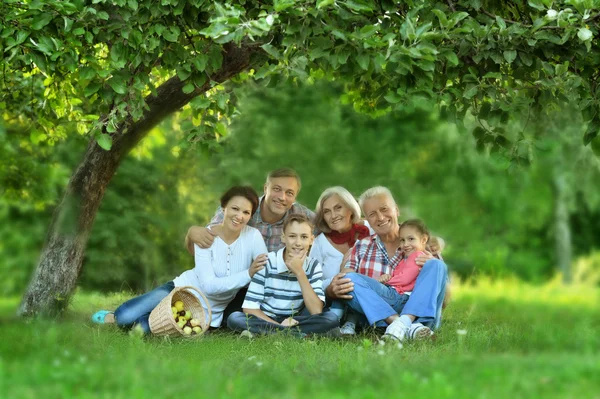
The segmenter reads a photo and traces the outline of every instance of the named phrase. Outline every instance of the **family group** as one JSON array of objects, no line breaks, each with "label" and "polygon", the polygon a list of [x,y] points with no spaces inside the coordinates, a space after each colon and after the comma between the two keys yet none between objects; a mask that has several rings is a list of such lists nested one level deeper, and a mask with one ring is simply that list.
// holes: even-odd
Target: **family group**
[{"label": "family group", "polygon": [[384,339],[401,340],[431,337],[440,325],[444,300],[447,295],[447,268],[441,256],[445,241],[431,235],[422,220],[414,219],[399,223],[399,209],[389,189],[379,186],[369,188],[356,200],[345,188],[337,186],[326,189],[320,196],[314,212],[295,201],[301,187],[301,179],[293,169],[283,168],[269,172],[264,185],[264,195],[259,198],[254,189],[246,186],[233,186],[222,195],[219,208],[207,227],[192,226],[186,237],[186,247],[195,258],[195,267],[157,288],[122,304],[114,312],[103,310],[93,315],[92,320],[98,323],[115,323],[126,330],[137,325],[150,334],[149,314],[175,287],[192,286],[203,292],[209,303],[199,297],[205,308],[212,308],[211,329],[225,326],[246,335],[270,333],[283,330],[301,336],[309,334],[352,335],[361,327],[385,327]]}]

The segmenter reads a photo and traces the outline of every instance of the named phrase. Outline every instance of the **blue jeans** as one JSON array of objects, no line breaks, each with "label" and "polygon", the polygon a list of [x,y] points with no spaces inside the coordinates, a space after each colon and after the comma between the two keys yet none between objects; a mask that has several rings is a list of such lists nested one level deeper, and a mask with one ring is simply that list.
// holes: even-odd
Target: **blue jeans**
[{"label": "blue jeans", "polygon": [[[238,331],[248,330],[253,333],[269,334],[279,331],[291,331],[295,333],[308,334],[323,334],[340,325],[337,317],[332,311],[324,311],[323,313],[311,315],[307,312],[303,312],[299,315],[295,315],[292,317],[300,323],[292,327],[285,327],[242,312],[235,312],[231,314],[227,320],[227,325],[231,330]],[[280,323],[289,316],[281,316],[271,318],[277,322]]]},{"label": "blue jeans", "polygon": [[354,284],[354,290],[349,293],[353,298],[345,301],[349,307],[358,313],[365,315],[370,325],[375,324],[393,315],[412,315],[416,316],[415,322],[420,322],[434,329],[438,328],[441,324],[441,315],[442,305],[445,293],[447,277],[447,267],[441,260],[433,259],[426,262],[418,276],[412,294],[400,294],[393,288],[380,283],[375,279],[356,273],[350,273],[346,275]]},{"label": "blue jeans", "polygon": [[170,281],[149,292],[129,300],[120,305],[114,312],[116,324],[122,328],[129,329],[138,323],[147,335],[150,333],[149,318],[151,312],[175,287],[174,282]]}]

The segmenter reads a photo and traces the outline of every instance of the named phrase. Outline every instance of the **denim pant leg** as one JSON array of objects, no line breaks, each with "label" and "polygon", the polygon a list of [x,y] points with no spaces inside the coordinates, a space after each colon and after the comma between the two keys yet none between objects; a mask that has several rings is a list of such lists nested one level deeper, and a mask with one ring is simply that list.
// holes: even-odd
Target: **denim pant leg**
[{"label": "denim pant leg", "polygon": [[417,278],[415,286],[408,300],[401,311],[401,314],[408,314],[417,316],[416,320],[436,330],[441,324],[441,317],[442,305],[445,293],[447,280],[447,267],[443,261],[433,259],[426,262],[419,274]]},{"label": "denim pant leg", "polygon": [[[247,314],[239,311],[235,311],[227,318],[227,324],[228,328],[234,331],[239,331],[248,330],[253,333],[257,333],[264,334],[285,330],[289,327],[280,326],[282,325],[272,323],[252,315]],[[277,322],[281,322],[283,319],[272,318]]]},{"label": "denim pant leg", "polygon": [[399,307],[399,303],[403,300],[403,296],[397,293],[395,289],[380,283],[376,280],[366,276],[356,273],[348,273],[345,277],[350,278],[354,285],[354,290],[348,294],[354,297],[346,301],[349,307],[358,313],[365,315],[369,324],[372,325],[397,313],[395,309]]},{"label": "denim pant leg", "polygon": [[303,334],[318,334],[325,333],[334,328],[339,327],[339,321],[336,314],[331,311],[325,311],[321,313],[313,315],[308,315],[294,316],[294,319],[300,323],[292,328],[298,328]]},{"label": "denim pant leg", "polygon": [[146,333],[150,333],[149,320],[149,316],[152,311],[175,287],[173,281],[170,281],[149,292],[129,300],[118,307],[114,312],[116,324],[122,328],[130,328],[135,324],[139,324]]}]

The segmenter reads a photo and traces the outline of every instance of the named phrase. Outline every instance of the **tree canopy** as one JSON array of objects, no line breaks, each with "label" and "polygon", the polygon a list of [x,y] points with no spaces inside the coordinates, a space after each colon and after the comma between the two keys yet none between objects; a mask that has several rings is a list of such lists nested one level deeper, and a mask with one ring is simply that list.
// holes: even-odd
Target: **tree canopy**
[{"label": "tree canopy", "polygon": [[[63,308],[76,283],[94,219],[107,186],[125,156],[166,116],[183,109],[190,119],[185,131],[187,140],[212,146],[225,134],[236,105],[231,88],[249,79],[275,88],[280,80],[335,80],[345,85],[346,96],[355,109],[375,116],[403,109],[413,101],[425,99],[438,107],[442,115],[463,129],[467,112],[474,116],[478,124],[471,130],[480,151],[499,151],[520,163],[529,163],[543,129],[528,129],[528,121],[561,111],[567,102],[587,126],[581,141],[600,153],[600,101],[597,97],[600,55],[596,37],[599,32],[600,0],[458,1],[320,0],[229,1],[185,0],[5,0],[0,6],[0,45],[4,59],[0,73],[0,105],[6,130],[28,135],[31,142],[42,147],[66,138],[75,131],[91,138],[83,158],[71,178],[53,218],[44,252],[21,308],[23,315]],[[520,120],[520,129],[507,128],[510,119]]]}]

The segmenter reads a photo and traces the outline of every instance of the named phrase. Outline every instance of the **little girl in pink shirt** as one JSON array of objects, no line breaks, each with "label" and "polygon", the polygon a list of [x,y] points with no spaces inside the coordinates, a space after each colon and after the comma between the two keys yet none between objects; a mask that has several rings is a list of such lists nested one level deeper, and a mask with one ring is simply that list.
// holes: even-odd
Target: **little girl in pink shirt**
[{"label": "little girl in pink shirt", "polygon": [[378,281],[394,288],[400,294],[409,293],[414,289],[415,283],[419,274],[421,267],[416,264],[415,260],[426,248],[430,235],[429,231],[423,222],[418,219],[412,219],[403,223],[400,227],[399,236],[400,234],[400,247],[404,253],[404,257],[394,269],[391,276],[388,274],[381,275]]}]

